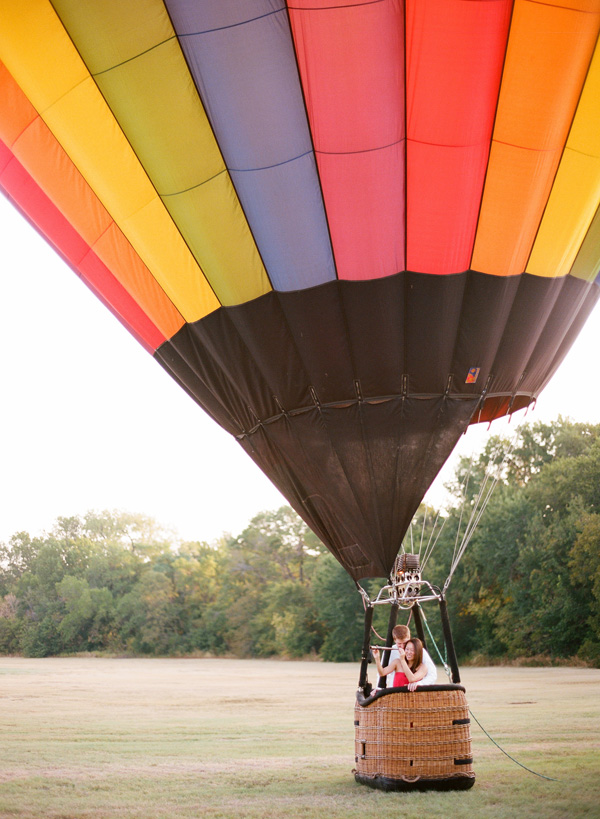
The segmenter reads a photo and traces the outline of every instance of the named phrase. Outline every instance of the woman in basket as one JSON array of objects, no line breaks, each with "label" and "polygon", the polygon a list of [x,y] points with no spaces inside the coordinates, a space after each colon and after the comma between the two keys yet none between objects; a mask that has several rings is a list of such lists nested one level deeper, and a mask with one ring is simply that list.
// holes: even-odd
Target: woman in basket
[{"label": "woman in basket", "polygon": [[399,657],[395,659],[385,668],[381,665],[379,649],[373,649],[372,653],[380,676],[384,677],[391,672],[395,672],[393,683],[393,687],[407,686],[412,683],[418,683],[427,675],[427,668],[423,661],[423,643],[417,638],[411,638],[404,646],[399,648]]}]

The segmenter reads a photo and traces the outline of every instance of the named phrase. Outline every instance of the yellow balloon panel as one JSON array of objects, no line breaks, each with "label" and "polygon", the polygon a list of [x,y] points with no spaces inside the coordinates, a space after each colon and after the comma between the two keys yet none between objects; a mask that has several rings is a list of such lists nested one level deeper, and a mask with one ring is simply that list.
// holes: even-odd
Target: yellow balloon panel
[{"label": "yellow balloon panel", "polygon": [[94,78],[117,120],[161,196],[171,195],[201,184],[220,173],[226,173],[226,168],[199,97],[194,87],[188,80],[188,74],[178,42],[171,40]]},{"label": "yellow balloon panel", "polygon": [[86,65],[92,74],[108,70],[119,64],[127,62],[165,42],[176,39],[169,15],[162,0],[105,0],[101,2],[82,2],[78,0],[53,0],[52,5],[74,42],[94,40],[94,52],[85,54]]},{"label": "yellow balloon panel", "polygon": [[597,46],[567,144],[527,268],[527,272],[543,276],[568,274],[597,210],[600,200],[600,47]]}]

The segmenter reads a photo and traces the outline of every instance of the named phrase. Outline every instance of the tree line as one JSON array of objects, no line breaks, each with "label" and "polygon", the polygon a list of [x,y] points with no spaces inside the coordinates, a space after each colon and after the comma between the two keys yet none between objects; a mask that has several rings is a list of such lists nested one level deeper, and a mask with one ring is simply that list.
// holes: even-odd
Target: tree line
[{"label": "tree line", "polygon": [[[78,652],[171,656],[192,654],[249,657],[282,656],[296,658],[310,655],[333,661],[357,660],[361,650],[364,606],[352,580],[290,507],[256,515],[239,537],[224,535],[216,543],[182,542],[146,516],[117,512],[90,512],[85,515],[58,519],[51,532],[35,538],[22,531],[0,546],[0,653],[37,657]],[[522,425],[515,445],[493,436],[475,462],[461,460],[450,488],[452,502],[443,510],[420,508],[414,519],[415,543],[435,543],[423,576],[441,588],[471,512],[486,489],[490,468],[499,472],[497,487],[453,577],[447,595],[457,653],[461,660],[500,661],[527,657],[535,661],[579,659],[600,666],[600,425],[575,424],[560,418],[552,424]],[[443,648],[436,610],[424,607],[433,642]],[[376,608],[375,629],[385,637],[387,607]],[[371,595],[385,580],[373,578],[363,584]]]}]

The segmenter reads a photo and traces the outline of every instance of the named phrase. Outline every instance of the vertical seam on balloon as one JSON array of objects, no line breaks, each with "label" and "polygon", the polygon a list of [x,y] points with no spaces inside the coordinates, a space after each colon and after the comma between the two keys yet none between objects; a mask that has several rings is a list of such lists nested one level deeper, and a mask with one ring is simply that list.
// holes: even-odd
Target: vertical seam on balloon
[{"label": "vertical seam on balloon", "polygon": [[[468,290],[473,278],[473,272],[469,270],[462,274],[458,275],[465,275],[465,280],[462,293],[461,304],[457,324],[457,330],[454,341],[452,352],[450,359],[450,368],[453,378],[457,378],[456,369],[457,350],[459,343],[460,329],[462,325],[463,316],[465,308],[465,303]],[[479,394],[476,392],[472,393],[464,393],[462,394],[470,397]],[[485,389],[485,382],[479,386],[482,391]],[[461,374],[459,383],[464,384],[463,377]],[[480,391],[477,405],[478,407],[481,396]],[[472,366],[476,366],[474,361]]]},{"label": "vertical seam on balloon", "polygon": [[[365,515],[359,498],[342,459],[335,445],[332,437],[330,433],[330,429],[321,406],[319,405],[318,410],[319,417],[327,434],[329,446],[331,451],[335,457],[340,469],[346,480],[346,484],[351,495],[354,499],[356,508],[364,522]],[[361,551],[365,551],[360,543],[358,545]],[[340,412],[346,412],[346,410],[341,407]]]},{"label": "vertical seam on balloon", "polygon": [[[296,494],[300,502],[300,508],[304,506],[304,498],[308,497],[303,485],[299,483],[294,473],[289,472],[284,476],[282,472],[280,463],[274,458],[272,464],[276,470],[275,477],[269,477],[269,479],[288,501],[292,507],[293,503],[289,500],[283,490],[287,478]],[[277,453],[283,462],[290,464],[286,454],[270,436],[267,427],[261,426],[259,431],[253,434],[261,433],[269,449],[269,454]],[[265,474],[264,470],[257,464],[244,445],[244,439],[248,444],[250,449],[255,452],[256,450],[251,435],[246,435],[243,440],[238,440],[238,443],[255,463],[260,470]],[[313,527],[311,522],[311,527],[323,541],[327,540],[326,533],[323,531],[322,535],[317,532],[317,526]],[[284,423],[286,423],[291,431],[290,419],[284,415]]]},{"label": "vertical seam on balloon", "polygon": [[546,201],[544,208],[541,214],[535,234],[531,243],[530,249],[524,267],[526,273],[544,218],[553,192],[557,177],[560,171],[563,160],[579,107],[581,100],[583,94],[598,45],[600,41],[600,31],[596,39],[596,44],[592,50],[585,77],[581,85],[578,100],[574,108],[570,126],[563,145],[560,158],[557,164],[551,186]]},{"label": "vertical seam on balloon", "polygon": [[336,288],[341,317],[345,332],[345,341],[349,356],[353,382],[358,381],[358,375],[355,358],[354,350],[352,342],[352,335],[349,327],[347,314],[345,306],[344,291],[348,285],[338,284]]},{"label": "vertical seam on balloon", "polygon": [[469,262],[469,268],[472,269],[475,248],[478,236],[479,226],[485,193],[487,180],[490,167],[490,159],[494,142],[494,136],[499,107],[499,103],[502,92],[504,74],[506,63],[516,0],[512,1],[510,19],[508,24],[502,69],[500,73],[500,78],[493,121],[488,143],[488,151],[485,171],[480,196],[479,205]]},{"label": "vertical seam on balloon", "polygon": [[[346,288],[353,286],[353,283],[344,284],[339,278],[334,286],[337,298],[336,303],[338,304],[342,323],[345,331],[345,344],[349,357],[353,383],[356,383],[358,376],[355,360],[354,350],[352,344],[351,334],[349,329],[343,293]],[[332,441],[331,446],[336,455],[344,473],[346,475],[348,484],[356,500],[357,506],[360,509],[359,503],[349,478],[342,464],[341,459]],[[361,434],[362,432],[362,419],[359,399],[358,406],[359,417],[361,418]],[[327,426],[323,417],[321,408],[318,409],[323,419],[323,423]]]},{"label": "vertical seam on balloon", "polygon": [[179,48],[201,105],[205,113],[207,122],[209,126],[231,184],[241,211],[259,257],[264,271],[272,291],[275,289],[252,228],[245,209],[234,182],[227,161],[223,154],[212,122],[198,86],[181,41],[185,35],[180,35],[176,28],[170,13],[166,0],[164,4],[165,11],[168,17],[178,43]]},{"label": "vertical seam on balloon", "polygon": [[[231,376],[229,370],[223,365],[221,349],[226,353],[226,347],[221,348],[212,343],[213,350],[210,351],[210,358],[213,364],[217,364],[221,373],[221,376],[233,387],[233,391],[239,398],[244,409],[250,412],[262,425],[262,419],[257,411],[256,407],[250,404],[247,396],[240,387],[240,382]],[[235,308],[222,307],[221,310],[225,321],[235,334],[240,345],[246,352],[246,357],[256,368],[256,360],[254,356],[250,354],[249,348],[230,314],[230,310]],[[218,356],[215,356],[214,350],[216,346],[218,350]],[[261,373],[264,382],[268,383],[262,372]]]},{"label": "vertical seam on balloon", "polygon": [[[329,242],[330,251],[335,270],[336,280],[340,280],[333,242],[332,239],[328,212],[324,195],[323,187],[319,165],[317,159],[310,119],[302,76],[300,69],[293,27],[291,23],[290,10],[288,0],[285,0],[285,8],[294,58],[296,65],[297,76],[305,112],[307,127],[312,148],[316,175],[321,193],[321,198]],[[305,11],[302,9],[294,9],[298,11]]]},{"label": "vertical seam on balloon", "polygon": [[[466,296],[475,275],[491,276],[491,274],[481,274],[476,271],[468,270],[466,273],[466,280],[464,288],[458,324],[459,327],[452,353],[451,364],[451,368],[456,378],[457,349],[459,341],[460,328],[463,323],[463,316],[465,305]],[[478,392],[464,394],[469,397],[478,395],[478,401],[476,406],[474,412],[479,408],[481,413],[483,406],[481,399],[487,391],[489,384],[489,378],[493,376],[493,364],[495,361],[495,353],[494,358],[490,366],[488,376],[485,381],[480,384],[480,392]],[[509,277],[495,277],[490,280],[493,281],[499,279],[506,281]],[[473,362],[474,367],[476,363],[480,362]],[[512,302],[514,305],[514,295]],[[463,383],[461,375],[461,384]]]},{"label": "vertical seam on balloon", "polygon": [[[435,425],[430,435],[429,443],[426,450],[421,459],[421,464],[424,465],[427,463],[431,450],[436,442],[440,440],[439,429],[443,427],[442,420],[444,414],[447,410],[448,402],[448,395],[445,394],[440,397],[440,407],[436,416]],[[454,400],[471,404],[472,409],[464,426],[459,435],[457,435],[450,451],[452,452],[461,435],[465,432],[476,409],[479,403],[477,396],[469,396],[465,398],[457,397]],[[460,415],[458,421],[462,421]]]},{"label": "vertical seam on balloon", "polygon": [[[435,419],[429,433],[428,441],[427,445],[420,458],[415,464],[413,474],[418,475],[421,470],[428,461],[430,453],[436,440],[438,440],[438,432],[441,420],[447,405],[447,395],[440,395],[439,399],[440,403]],[[423,500],[424,496],[419,499],[415,511],[416,513]],[[457,441],[459,436],[457,436]]]},{"label": "vertical seam on balloon", "polygon": [[[403,50],[404,68],[404,155],[404,245],[403,268],[406,272],[408,261],[408,176],[409,172],[408,163],[408,117],[407,96],[408,74],[407,45],[407,23],[406,4],[409,0],[402,0],[403,6],[403,36],[404,46]],[[404,353],[406,349],[406,338],[405,336]]]},{"label": "vertical seam on balloon", "polygon": [[[340,296],[341,280],[337,279],[329,285],[335,287],[335,291],[337,295],[337,301],[346,333],[346,346],[349,352],[353,379],[356,379],[357,376],[353,353],[351,346],[346,317],[342,299]],[[288,321],[286,312],[282,302],[283,296],[279,292],[275,291],[277,301],[290,338],[296,351],[298,358],[302,363],[307,384],[310,384],[312,380],[310,372],[298,347]],[[346,476],[348,485],[351,489],[354,496],[355,494],[351,487],[347,474],[343,467],[338,454],[332,443],[331,445],[332,451],[334,452],[342,470]],[[325,420],[321,409],[319,405],[319,414],[325,427]],[[357,508],[360,508],[358,501],[355,496]]]}]

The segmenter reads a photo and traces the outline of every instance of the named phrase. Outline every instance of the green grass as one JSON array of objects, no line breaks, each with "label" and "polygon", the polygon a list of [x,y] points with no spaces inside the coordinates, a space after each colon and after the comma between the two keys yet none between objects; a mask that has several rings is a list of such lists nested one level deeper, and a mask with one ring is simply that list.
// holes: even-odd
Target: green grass
[{"label": "green grass", "polygon": [[502,754],[474,723],[472,729],[477,782],[470,792],[387,794],[357,785],[353,778],[353,709],[358,665],[269,661],[65,658],[34,659],[0,658],[0,817],[38,818],[113,817],[228,817],[335,819],[374,816],[501,818],[600,816],[600,670],[573,668],[465,668],[462,675],[473,714],[500,745],[523,764],[560,782],[548,781],[528,773]]}]

